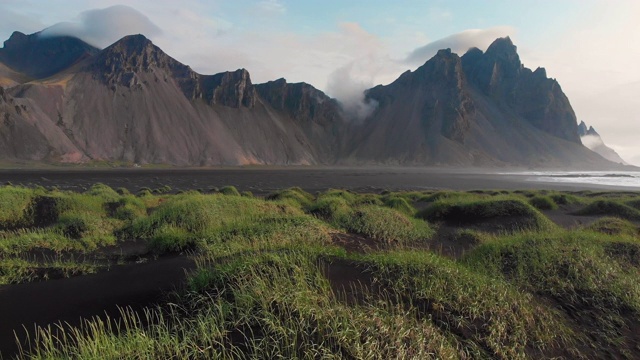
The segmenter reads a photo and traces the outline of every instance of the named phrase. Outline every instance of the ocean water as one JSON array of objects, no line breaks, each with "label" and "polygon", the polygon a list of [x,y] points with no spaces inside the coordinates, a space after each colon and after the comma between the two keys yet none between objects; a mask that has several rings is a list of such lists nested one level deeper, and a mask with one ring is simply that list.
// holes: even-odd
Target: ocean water
[{"label": "ocean water", "polygon": [[[614,171],[569,171],[565,172],[557,171],[535,171],[533,172],[521,172],[517,174],[526,176],[527,180],[531,181],[542,182],[581,184],[610,186],[640,189],[640,172],[622,171],[612,172]],[[510,173],[514,175],[517,173]]]}]

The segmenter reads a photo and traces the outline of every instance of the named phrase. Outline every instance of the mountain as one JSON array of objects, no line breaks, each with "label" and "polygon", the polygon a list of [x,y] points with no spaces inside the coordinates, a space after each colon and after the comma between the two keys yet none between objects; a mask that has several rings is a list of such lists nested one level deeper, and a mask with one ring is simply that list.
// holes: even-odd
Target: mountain
[{"label": "mountain", "polygon": [[8,40],[4,42],[4,46],[0,51],[0,62],[21,74],[33,79],[41,79],[55,74],[68,68],[79,61],[85,58],[90,57],[98,53],[100,50],[76,38],[65,36],[54,37],[44,36],[40,33],[28,35],[15,31]]},{"label": "mountain", "polygon": [[391,84],[366,90],[366,100],[377,106],[372,115],[363,120],[356,120],[344,112],[339,102],[306,83],[290,83],[282,79],[254,85],[246,69],[204,76],[169,56],[142,35],[127,36],[103,50],[96,49],[78,39],[14,33],[0,52],[0,83],[3,87],[0,108],[0,159],[7,161],[85,162],[92,161],[114,161],[132,163],[162,163],[182,166],[264,164],[329,164],[350,165],[377,164],[479,166],[540,166],[607,167],[616,166],[581,145],[575,114],[557,82],[547,78],[544,69],[530,70],[523,66],[510,39],[498,39],[484,52],[474,48],[461,57],[445,49],[414,71],[407,71]]},{"label": "mountain", "polygon": [[619,155],[616,151],[606,145],[597,131],[591,126],[587,127],[584,121],[581,121],[578,127],[578,133],[584,145],[593,151],[599,154],[606,159],[613,162],[623,164],[627,164]]},{"label": "mountain", "polygon": [[394,82],[386,86],[377,86],[367,92],[367,99],[378,103],[378,108],[367,121],[352,149],[351,158],[366,159],[373,163],[430,163],[444,165],[488,165],[517,164],[531,166],[549,166],[602,164],[602,158],[582,146],[578,136],[576,119],[568,100],[555,80],[547,78],[544,69],[532,71],[521,64],[514,45],[509,38],[495,40],[485,53],[475,47],[461,57],[448,50],[442,50],[414,72],[407,71]]}]

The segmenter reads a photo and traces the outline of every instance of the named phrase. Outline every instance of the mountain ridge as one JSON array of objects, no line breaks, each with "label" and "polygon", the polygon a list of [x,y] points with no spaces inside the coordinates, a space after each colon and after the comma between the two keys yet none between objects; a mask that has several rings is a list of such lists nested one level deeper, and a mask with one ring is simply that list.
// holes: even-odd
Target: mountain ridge
[{"label": "mountain ridge", "polygon": [[[10,160],[26,159],[53,162],[114,161],[136,163],[163,163],[181,166],[264,164],[337,165],[388,164],[475,166],[543,166],[576,165],[586,167],[615,166],[581,145],[573,111],[557,82],[547,78],[544,69],[530,70],[523,66],[510,39],[498,39],[484,52],[473,48],[461,57],[445,49],[414,71],[407,71],[390,85],[380,85],[366,91],[366,99],[379,103],[374,113],[362,122],[357,122],[344,112],[340,103],[307,83],[288,83],[282,79],[254,85],[246,68],[210,75],[199,74],[166,54],[143,35],[129,35],[89,57],[78,53],[65,59],[66,67],[52,75],[8,86],[3,92],[26,108],[21,115],[6,107],[1,110],[16,122],[25,124],[24,139],[31,137],[48,146],[30,154],[8,151],[12,145],[9,128],[0,128],[5,144],[0,143],[0,157]],[[5,54],[16,46],[12,45],[0,51]],[[48,46],[56,38],[46,38]],[[45,46],[31,43],[33,49]]]},{"label": "mountain ridge", "polygon": [[586,123],[582,120],[578,127],[578,133],[583,143],[587,147],[593,151],[599,154],[606,159],[613,162],[628,165],[628,163],[622,159],[618,153],[610,147],[606,145],[599,133],[591,126],[587,127]]}]

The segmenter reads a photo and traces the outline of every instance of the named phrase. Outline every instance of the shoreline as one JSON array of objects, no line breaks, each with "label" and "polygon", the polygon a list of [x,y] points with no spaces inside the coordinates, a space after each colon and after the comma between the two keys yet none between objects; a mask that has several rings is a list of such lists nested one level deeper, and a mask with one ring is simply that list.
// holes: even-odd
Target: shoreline
[{"label": "shoreline", "polygon": [[331,188],[339,188],[362,192],[389,190],[480,190],[497,189],[516,190],[539,189],[570,191],[598,190],[617,191],[640,191],[640,179],[637,185],[626,186],[580,182],[578,177],[563,177],[562,181],[553,181],[542,179],[539,171],[484,171],[476,169],[414,168],[351,168],[303,167],[269,168],[258,167],[252,168],[180,169],[46,169],[0,170],[0,184],[11,183],[15,185],[55,187],[65,190],[81,191],[96,183],[103,183],[113,188],[123,187],[133,192],[145,187],[153,189],[168,185],[175,191],[182,190],[207,190],[232,184],[242,191],[251,191],[257,194],[263,194],[280,189],[299,186],[309,192],[321,191]]}]

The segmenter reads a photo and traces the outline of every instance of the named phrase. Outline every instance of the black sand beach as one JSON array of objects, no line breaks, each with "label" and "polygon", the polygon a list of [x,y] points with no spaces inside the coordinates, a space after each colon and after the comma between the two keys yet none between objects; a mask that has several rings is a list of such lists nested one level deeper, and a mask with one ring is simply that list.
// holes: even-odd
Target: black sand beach
[{"label": "black sand beach", "polygon": [[[535,181],[531,175],[515,174],[504,175],[495,170],[491,171],[476,169],[396,168],[317,168],[311,167],[271,168],[202,169],[102,169],[6,170],[0,170],[0,185],[9,182],[15,185],[38,185],[46,187],[57,187],[64,190],[81,191],[96,183],[103,183],[113,188],[123,187],[133,192],[145,187],[152,189],[168,185],[175,191],[195,189],[207,190],[228,185],[234,185],[241,191],[251,191],[258,196],[276,190],[296,186],[310,192],[322,191],[331,188],[341,188],[355,191],[408,190],[420,190],[449,189],[453,190],[498,189],[512,190],[521,189],[574,190],[616,190],[621,188],[614,186],[560,182],[545,182]],[[634,188],[625,187],[626,191]],[[639,183],[636,190],[640,190]]]}]

